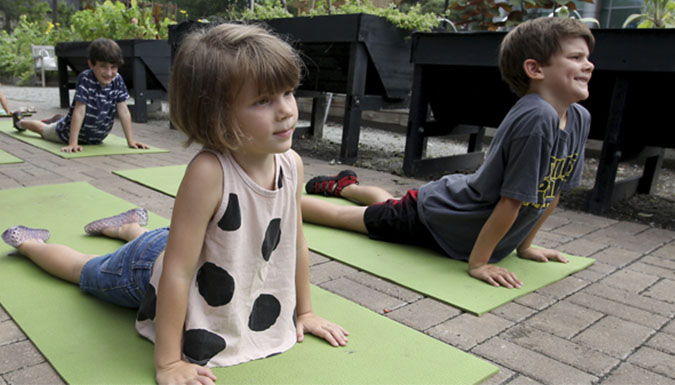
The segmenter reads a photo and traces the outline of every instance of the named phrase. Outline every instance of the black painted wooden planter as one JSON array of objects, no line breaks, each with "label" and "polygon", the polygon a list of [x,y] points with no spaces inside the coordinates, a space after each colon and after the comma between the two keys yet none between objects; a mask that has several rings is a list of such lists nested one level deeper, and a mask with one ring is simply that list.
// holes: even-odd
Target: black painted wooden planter
[{"label": "black painted wooden planter", "polygon": [[[587,210],[598,214],[608,209],[612,201],[623,199],[637,192],[650,193],[655,186],[663,157],[663,147],[675,148],[675,137],[671,133],[672,97],[665,97],[675,86],[675,30],[602,30],[593,30],[596,41],[595,49],[591,56],[595,69],[590,85],[590,98],[582,103],[590,110],[592,117],[590,138],[604,140],[594,189],[589,193]],[[445,159],[421,159],[427,136],[448,134],[465,127],[456,128],[458,124],[497,127],[517,98],[501,79],[497,66],[498,47],[505,34],[497,32],[477,33],[413,33],[412,59],[415,69],[404,164],[404,171],[409,175],[443,171],[448,163]],[[642,177],[614,183],[619,160],[634,157],[641,153],[647,157]],[[435,121],[427,121],[426,113],[430,107],[434,115]],[[458,165],[450,163],[450,169]]]},{"label": "black painted wooden planter", "polygon": [[[325,106],[317,105],[321,92],[346,93],[340,161],[352,164],[357,158],[361,116],[361,111],[406,107],[412,81],[412,66],[409,59],[410,43],[407,32],[397,28],[384,18],[366,14],[337,15],[277,19],[265,21],[277,34],[284,36],[300,51],[307,70],[299,90],[300,94],[315,97],[312,122],[316,122],[314,115],[323,113]],[[186,32],[199,25],[195,22],[186,22],[170,27],[169,41],[174,50]]]},{"label": "black painted wooden planter", "polygon": [[[147,122],[147,100],[167,99],[171,57],[170,46],[166,40],[116,40],[122,51],[124,63],[119,69],[119,73],[123,78],[131,96],[135,98],[135,104],[131,110],[134,122]],[[68,69],[78,74],[89,67],[87,61],[87,48],[90,42],[66,42],[55,45],[55,52],[58,59],[60,100],[61,108],[67,108],[70,104],[68,90],[75,87],[74,79],[69,79]]]}]

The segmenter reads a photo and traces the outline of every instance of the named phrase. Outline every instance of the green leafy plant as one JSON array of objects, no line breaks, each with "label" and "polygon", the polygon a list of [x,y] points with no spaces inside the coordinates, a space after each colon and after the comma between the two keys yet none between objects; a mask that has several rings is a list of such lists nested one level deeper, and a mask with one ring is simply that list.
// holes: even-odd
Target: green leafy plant
[{"label": "green leafy plant", "polygon": [[[512,27],[528,19],[545,15],[560,17],[580,17],[577,11],[576,3],[570,0],[513,0],[506,2],[495,0],[455,0],[449,6],[445,17],[451,21],[459,28],[465,30],[484,30],[495,31],[504,27]],[[597,23],[595,19],[583,19],[583,21],[589,21]],[[591,4],[594,0],[582,0]]]},{"label": "green leafy plant", "polygon": [[284,4],[279,0],[263,0],[262,3],[255,3],[253,10],[247,8],[239,18],[243,20],[268,20],[272,19],[293,17],[294,15],[289,12]]},{"label": "green leafy plant", "polygon": [[[374,5],[368,0],[345,0],[342,5],[336,6],[330,1],[319,0],[310,2],[302,0],[289,1],[279,0],[263,0],[254,4],[252,9],[247,7],[243,9],[233,6],[219,13],[216,18],[208,17],[211,21],[234,20],[267,20],[281,18],[288,18],[296,16],[307,16],[312,17],[316,16],[365,13],[384,17],[397,27],[412,31],[430,31],[438,27],[441,19],[433,12],[425,11],[420,3],[406,8],[399,8],[393,4],[385,8],[380,8]],[[308,11],[298,11],[299,8],[305,8],[309,4]]]},{"label": "green leafy plant", "polygon": [[15,77],[22,83],[27,83],[33,76],[33,63],[31,45],[51,45],[63,37],[62,33],[52,23],[45,20],[29,21],[27,15],[22,15],[12,34],[10,34],[5,31],[0,31],[0,75],[7,77]]},{"label": "green leafy plant", "polygon": [[[136,0],[131,0],[128,6],[120,2],[108,1],[88,5],[86,9],[72,13],[66,8],[59,8],[59,16],[66,24],[53,23],[45,17],[48,8],[45,3],[37,4],[35,9],[20,16],[13,32],[0,31],[0,76],[6,78],[15,78],[21,83],[27,83],[33,78],[33,63],[31,45],[54,45],[59,42],[78,41],[90,41],[102,36],[114,39],[166,39],[168,35],[168,26],[176,22],[174,17],[162,16],[158,4],[154,1],[151,6],[139,6]],[[188,16],[186,12],[180,12],[178,16],[184,18]]]},{"label": "green leafy plant", "polygon": [[365,13],[383,17],[399,28],[411,31],[415,31],[428,32],[439,26],[440,20],[438,16],[433,13],[423,13],[421,3],[410,7],[407,11],[400,9],[391,3],[388,7],[382,8],[376,6],[367,0],[346,0],[343,5],[338,7],[326,5],[324,2],[320,2],[306,14],[309,16]]},{"label": "green leafy plant", "polygon": [[113,39],[166,39],[168,35],[168,26],[176,21],[167,17],[161,18],[157,17],[156,5],[148,7],[139,7],[137,0],[131,0],[129,8],[123,2],[113,2],[107,0],[97,5],[94,9],[86,9],[75,13],[71,18],[71,30],[77,40],[89,41],[101,37],[107,37]]},{"label": "green leafy plant", "polygon": [[637,28],[675,28],[675,0],[644,0],[642,12],[643,13],[630,15],[624,22],[623,27],[625,28],[639,21]]}]

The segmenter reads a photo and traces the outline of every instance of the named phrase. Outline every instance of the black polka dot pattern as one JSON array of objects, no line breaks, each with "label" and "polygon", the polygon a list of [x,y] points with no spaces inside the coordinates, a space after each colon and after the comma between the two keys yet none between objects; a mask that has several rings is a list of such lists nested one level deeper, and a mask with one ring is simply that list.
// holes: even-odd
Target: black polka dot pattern
[{"label": "black polka dot pattern", "polygon": [[297,327],[297,309],[294,309],[292,316],[293,325],[296,327]]},{"label": "black polka dot pattern", "polygon": [[222,218],[219,220],[218,225],[219,228],[224,231],[234,231],[240,228],[241,224],[241,211],[238,196],[233,193],[229,193],[228,205],[224,214]]},{"label": "black polka dot pattern", "polygon": [[183,352],[189,362],[203,366],[207,364],[209,360],[225,349],[227,345],[225,340],[223,338],[216,334],[204,329],[192,329],[185,332],[183,346]]},{"label": "black polka dot pattern", "polygon": [[263,331],[269,329],[276,321],[280,314],[281,308],[280,302],[274,296],[267,294],[261,294],[255,301],[249,319],[249,328],[254,331]]},{"label": "black polka dot pattern", "polygon": [[277,188],[280,189],[283,187],[283,168],[280,167],[279,170],[279,174],[278,179]]},{"label": "black polka dot pattern", "polygon": [[269,224],[266,231],[262,246],[262,256],[265,261],[269,261],[270,257],[272,253],[276,248],[279,244],[281,235],[280,224],[281,226],[281,218],[274,218]]},{"label": "black polka dot pattern", "polygon": [[225,270],[211,262],[207,262],[198,270],[196,280],[199,292],[204,299],[210,306],[215,307],[226,305],[231,301],[234,294],[235,286],[234,278]]},{"label": "black polka dot pattern", "polygon": [[149,284],[144,297],[139,307],[137,315],[137,320],[140,321],[150,320],[154,320],[156,313],[156,304],[157,300],[155,288],[150,284]]}]

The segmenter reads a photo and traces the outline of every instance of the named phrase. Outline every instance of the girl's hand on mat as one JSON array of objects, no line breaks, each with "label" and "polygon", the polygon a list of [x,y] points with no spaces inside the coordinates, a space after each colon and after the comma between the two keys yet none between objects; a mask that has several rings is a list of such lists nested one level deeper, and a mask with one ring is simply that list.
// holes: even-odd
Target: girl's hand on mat
[{"label": "girl's hand on mat", "polygon": [[151,148],[147,145],[140,142],[132,141],[134,142],[128,142],[128,146],[131,148],[138,149],[147,149]]},{"label": "girl's hand on mat", "polygon": [[181,360],[173,363],[165,367],[156,369],[156,380],[159,385],[170,384],[192,384],[213,385],[216,378],[211,369],[187,362]]},{"label": "girl's hand on mat", "polygon": [[511,272],[504,268],[489,264],[485,264],[483,265],[469,268],[469,274],[473,277],[485,281],[494,286],[498,287],[502,286],[508,288],[521,288],[522,283],[513,272]]},{"label": "girl's hand on mat", "polygon": [[339,346],[343,346],[347,345],[349,332],[347,331],[339,325],[326,320],[310,312],[297,317],[296,329],[297,331],[297,341],[301,343],[304,339],[304,333],[310,333],[325,340],[335,347]]},{"label": "girl's hand on mat", "polygon": [[61,150],[63,152],[71,153],[72,152],[81,152],[83,149],[83,147],[79,145],[67,145],[69,146],[62,147]]},{"label": "girl's hand on mat", "polygon": [[555,250],[532,247],[517,252],[520,258],[527,259],[542,262],[555,261],[565,263],[570,261],[566,258],[559,252]]}]

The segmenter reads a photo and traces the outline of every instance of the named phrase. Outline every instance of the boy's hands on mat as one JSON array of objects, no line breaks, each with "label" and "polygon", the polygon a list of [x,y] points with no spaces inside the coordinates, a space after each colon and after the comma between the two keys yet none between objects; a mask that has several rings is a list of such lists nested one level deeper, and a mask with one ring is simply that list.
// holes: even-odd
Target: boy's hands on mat
[{"label": "boy's hands on mat", "polygon": [[495,265],[487,264],[476,266],[469,266],[469,274],[473,277],[487,282],[492,285],[497,287],[516,288],[521,288],[522,283],[513,272],[511,272],[504,268]]},{"label": "boy's hands on mat", "polygon": [[517,253],[520,258],[532,260],[542,262],[555,261],[565,263],[570,261],[566,258],[559,252],[555,250],[532,247],[528,248],[523,250],[518,250]]},{"label": "boy's hands on mat", "polygon": [[297,336],[297,341],[301,343],[304,339],[304,333],[308,332],[316,336],[324,339],[334,347],[347,345],[349,332],[340,326],[324,319],[311,312],[298,316],[296,324]]},{"label": "boy's hands on mat", "polygon": [[156,380],[159,385],[172,384],[170,385],[194,384],[211,385],[216,381],[216,377],[211,370],[211,369],[180,360],[172,363],[163,368],[157,367],[156,370]]},{"label": "boy's hands on mat", "polygon": [[68,153],[75,152],[81,152],[83,149],[83,147],[79,145],[69,145],[61,148],[61,151],[64,152]]},{"label": "boy's hands on mat", "polygon": [[147,145],[140,142],[134,141],[130,142],[128,142],[128,146],[131,148],[138,149],[147,149],[151,148]]}]

